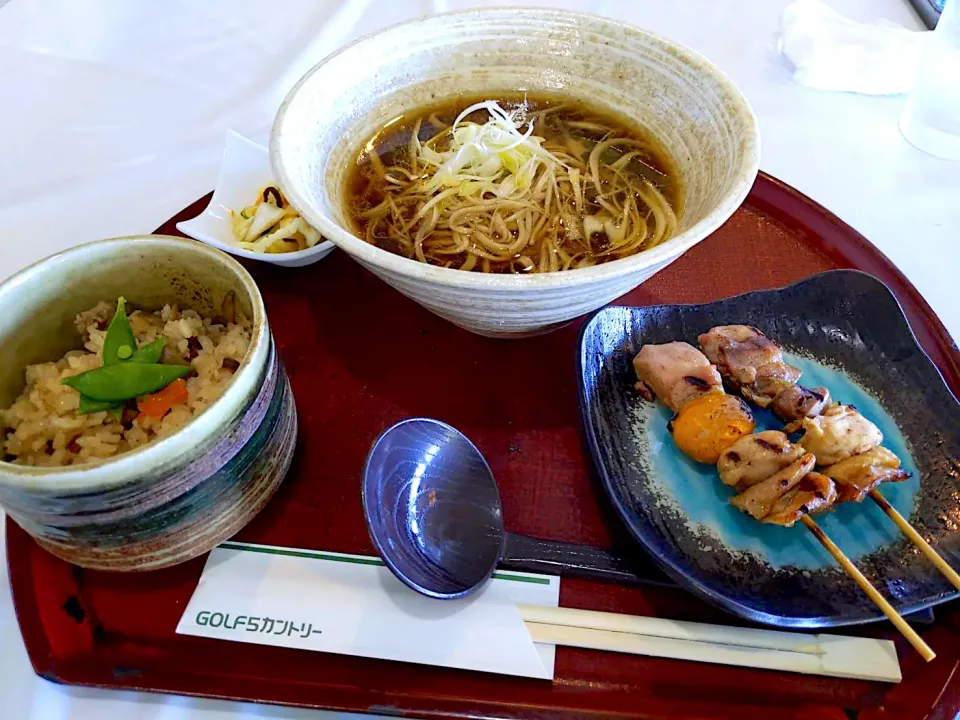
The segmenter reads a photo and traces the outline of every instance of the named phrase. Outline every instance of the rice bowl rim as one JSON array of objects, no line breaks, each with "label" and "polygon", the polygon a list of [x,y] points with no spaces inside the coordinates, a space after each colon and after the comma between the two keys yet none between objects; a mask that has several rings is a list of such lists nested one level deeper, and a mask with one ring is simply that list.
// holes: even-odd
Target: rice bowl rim
[{"label": "rice bowl rim", "polygon": [[[35,262],[0,284],[0,313],[23,286],[65,264],[88,269],[91,275],[96,275],[96,262],[104,253],[122,252],[123,248],[137,249],[149,245],[168,249],[174,254],[192,254],[205,256],[236,277],[250,298],[253,312],[250,343],[238,369],[220,397],[170,434],[112,457],[66,466],[47,467],[29,466],[0,460],[0,486],[18,490],[63,491],[104,490],[143,479],[150,480],[150,469],[176,464],[177,460],[194,456],[192,450],[222,427],[225,422],[237,416],[242,409],[252,377],[264,370],[270,347],[270,333],[263,300],[256,283],[245,268],[224,252],[193,240],[167,235],[130,235],[97,240],[75,246]],[[57,362],[61,357],[46,362]],[[178,301],[172,296],[170,303]]]}]

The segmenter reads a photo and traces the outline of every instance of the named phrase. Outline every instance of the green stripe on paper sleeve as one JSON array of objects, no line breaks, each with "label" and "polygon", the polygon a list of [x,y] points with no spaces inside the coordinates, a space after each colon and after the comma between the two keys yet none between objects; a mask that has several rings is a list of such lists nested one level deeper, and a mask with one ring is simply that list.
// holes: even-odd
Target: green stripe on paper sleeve
[{"label": "green stripe on paper sleeve", "polygon": [[[384,562],[378,558],[358,557],[347,557],[315,551],[296,550],[278,547],[272,547],[254,546],[229,542],[223,542],[218,547],[224,549],[317,560],[322,560],[352,564],[372,566],[385,566]],[[550,585],[550,578],[524,576],[500,572],[494,572],[493,578],[503,580],[542,585]]]}]

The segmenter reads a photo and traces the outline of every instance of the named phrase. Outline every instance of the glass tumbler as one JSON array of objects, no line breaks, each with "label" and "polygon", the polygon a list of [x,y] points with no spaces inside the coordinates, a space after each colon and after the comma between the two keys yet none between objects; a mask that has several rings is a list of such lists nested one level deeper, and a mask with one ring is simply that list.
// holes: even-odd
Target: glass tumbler
[{"label": "glass tumbler", "polygon": [[952,160],[960,160],[960,0],[947,0],[935,30],[929,40],[919,67],[917,78],[900,119],[900,129],[905,138],[916,147],[932,155]]}]

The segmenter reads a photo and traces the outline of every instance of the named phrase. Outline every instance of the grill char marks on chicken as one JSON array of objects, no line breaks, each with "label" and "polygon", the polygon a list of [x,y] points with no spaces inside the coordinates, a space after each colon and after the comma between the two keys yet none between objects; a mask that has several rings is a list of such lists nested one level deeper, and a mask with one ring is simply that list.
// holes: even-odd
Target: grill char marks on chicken
[{"label": "grill char marks on chicken", "polygon": [[716,365],[725,381],[748,400],[762,408],[769,408],[784,422],[817,415],[829,402],[829,392],[820,386],[811,390],[797,385],[802,371],[784,361],[781,348],[756,328],[746,325],[728,325],[713,327],[697,339],[710,361]]},{"label": "grill char marks on chicken", "polygon": [[822,386],[810,389],[799,385],[794,385],[781,391],[774,399],[770,406],[771,410],[776,417],[784,422],[790,422],[803,417],[815,417],[821,414],[830,403],[830,395],[828,390]]},{"label": "grill char marks on chicken", "polygon": [[648,344],[643,346],[632,362],[638,378],[637,390],[643,393],[645,389],[652,392],[672,410],[676,412],[688,402],[707,393],[722,389],[722,380],[717,370],[698,349],[685,342],[673,342],[659,345]]},{"label": "grill char marks on chicken", "polygon": [[756,328],[746,325],[727,325],[712,328],[698,338],[701,347],[710,361],[717,366],[723,378],[750,401],[761,407],[767,407],[781,391],[794,385],[800,376],[800,371],[784,362],[781,349]]},{"label": "grill char marks on chicken", "polygon": [[769,523],[790,527],[805,514],[812,514],[830,507],[837,501],[838,491],[834,482],[825,475],[815,471],[809,473],[792,489],[779,498],[773,505],[769,513],[762,521]]},{"label": "grill char marks on chicken", "polygon": [[806,453],[801,447],[790,442],[784,433],[777,431],[763,431],[742,438],[728,448],[720,457],[717,466],[721,480],[741,492],[769,477],[801,458]]},{"label": "grill char marks on chicken", "polygon": [[769,515],[775,503],[799,483],[809,473],[814,469],[816,457],[808,453],[769,477],[751,486],[730,500],[733,505],[746,512],[758,520],[763,520]]}]

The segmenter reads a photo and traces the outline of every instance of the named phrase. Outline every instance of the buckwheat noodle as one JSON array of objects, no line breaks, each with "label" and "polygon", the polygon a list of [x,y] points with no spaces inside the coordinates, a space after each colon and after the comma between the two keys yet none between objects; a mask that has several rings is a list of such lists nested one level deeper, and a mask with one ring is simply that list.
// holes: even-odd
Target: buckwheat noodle
[{"label": "buckwheat noodle", "polygon": [[444,267],[487,272],[533,273],[570,270],[621,258],[655,247],[676,233],[679,191],[664,154],[654,141],[566,104],[521,102],[509,112],[498,104],[487,100],[466,108],[453,120],[451,112],[430,111],[388,128],[370,141],[359,159],[351,183],[349,211],[366,241],[412,259]]}]

